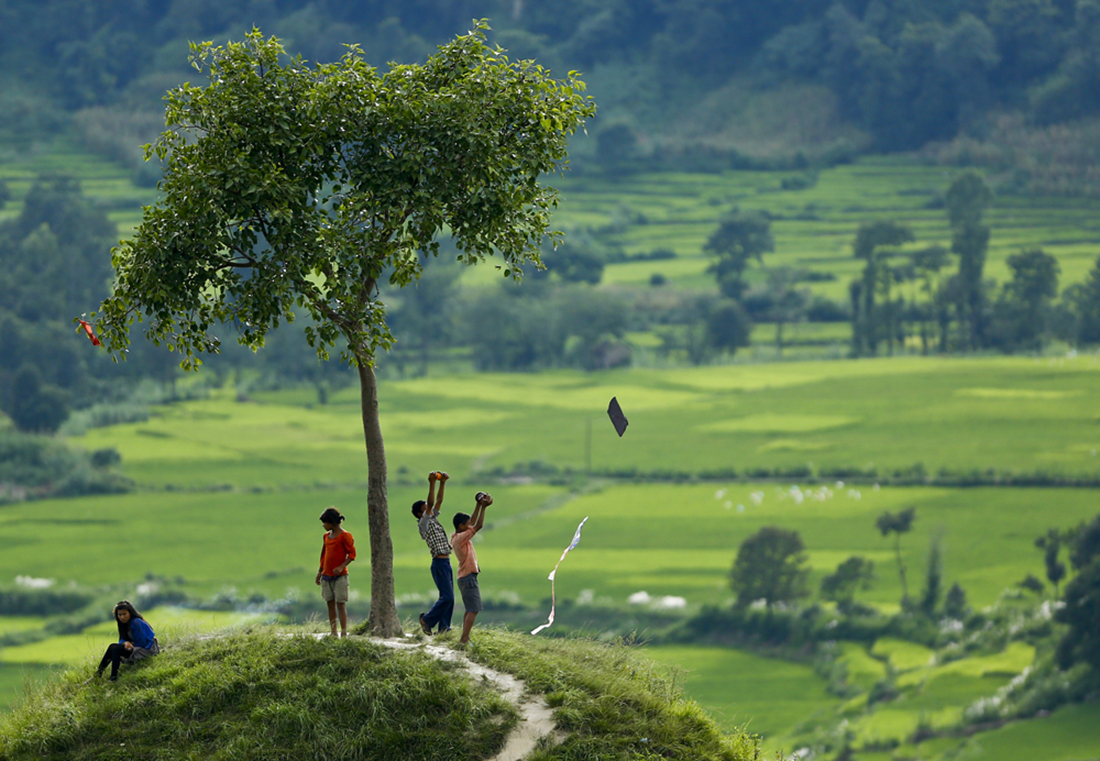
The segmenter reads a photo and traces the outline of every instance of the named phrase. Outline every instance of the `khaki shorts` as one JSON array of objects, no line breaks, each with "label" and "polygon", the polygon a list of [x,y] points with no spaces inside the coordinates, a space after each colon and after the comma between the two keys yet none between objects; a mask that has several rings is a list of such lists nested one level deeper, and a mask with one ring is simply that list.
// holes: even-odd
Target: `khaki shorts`
[{"label": "khaki shorts", "polygon": [[457,580],[457,584],[460,591],[464,606],[466,612],[476,613],[482,610],[482,603],[481,599],[477,573],[472,573],[466,576],[462,577]]},{"label": "khaki shorts", "polygon": [[339,603],[347,603],[349,596],[349,579],[347,574],[335,577],[330,577],[322,576],[321,581],[321,586],[322,598],[327,602],[333,601]]}]

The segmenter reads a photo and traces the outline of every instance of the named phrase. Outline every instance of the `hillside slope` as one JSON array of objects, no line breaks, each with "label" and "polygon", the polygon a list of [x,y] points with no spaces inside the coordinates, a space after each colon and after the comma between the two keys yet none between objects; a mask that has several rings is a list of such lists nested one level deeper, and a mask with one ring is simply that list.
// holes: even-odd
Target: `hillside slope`
[{"label": "hillside slope", "polygon": [[[420,649],[398,651],[362,637],[317,640],[302,629],[259,627],[223,637],[172,643],[161,656],[124,672],[117,683],[85,679],[93,673],[91,664],[35,689],[0,725],[0,760],[30,759],[354,759],[479,761],[494,756],[517,721],[517,711],[483,680],[469,679],[460,665],[438,659]],[[724,736],[696,704],[682,700],[669,679],[627,648],[572,640],[550,640],[482,629],[467,652],[468,658],[520,676],[553,706],[562,743],[536,750],[531,760],[683,758],[738,761],[755,757],[756,743],[746,735]]]}]

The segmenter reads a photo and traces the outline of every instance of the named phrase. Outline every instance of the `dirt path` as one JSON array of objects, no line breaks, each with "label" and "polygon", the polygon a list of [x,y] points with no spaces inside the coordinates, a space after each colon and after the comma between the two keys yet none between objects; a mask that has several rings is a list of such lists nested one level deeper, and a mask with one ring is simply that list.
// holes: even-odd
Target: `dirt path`
[{"label": "dirt path", "polygon": [[421,643],[386,639],[371,639],[379,644],[396,649],[421,649],[440,660],[458,663],[464,666],[472,677],[485,679],[497,687],[505,698],[517,708],[520,714],[520,721],[508,736],[504,748],[488,761],[520,761],[531,752],[542,737],[557,735],[552,709],[541,696],[528,696],[525,683],[511,675],[488,668],[469,660],[461,652],[444,647]]},{"label": "dirt path", "polygon": [[[442,661],[457,663],[463,666],[472,677],[487,680],[501,692],[503,698],[513,704],[521,714],[519,722],[509,735],[502,750],[487,761],[520,761],[533,751],[541,737],[549,737],[554,741],[560,741],[560,736],[553,718],[553,711],[542,696],[529,696],[524,682],[509,674],[497,671],[471,661],[460,651],[412,640],[371,638],[372,642],[395,649],[406,650],[421,650]],[[319,638],[327,635],[318,633]]]}]

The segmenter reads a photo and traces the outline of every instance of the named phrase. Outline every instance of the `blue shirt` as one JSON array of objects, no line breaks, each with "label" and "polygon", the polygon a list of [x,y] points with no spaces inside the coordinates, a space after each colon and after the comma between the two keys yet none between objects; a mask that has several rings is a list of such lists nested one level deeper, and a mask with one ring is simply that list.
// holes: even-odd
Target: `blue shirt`
[{"label": "blue shirt", "polygon": [[[132,618],[130,622],[130,642],[136,647],[151,649],[153,645],[155,634],[150,625],[143,619]],[[120,638],[119,643],[121,644],[126,639]]]}]

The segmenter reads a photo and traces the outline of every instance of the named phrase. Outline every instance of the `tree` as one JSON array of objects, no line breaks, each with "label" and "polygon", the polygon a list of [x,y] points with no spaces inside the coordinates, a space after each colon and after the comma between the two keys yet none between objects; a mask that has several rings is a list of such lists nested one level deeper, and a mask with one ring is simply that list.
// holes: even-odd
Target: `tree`
[{"label": "tree", "polygon": [[774,242],[770,230],[770,221],[760,212],[743,212],[735,208],[721,220],[718,227],[709,237],[702,249],[717,258],[708,268],[707,272],[715,274],[721,294],[728,298],[739,301],[746,287],[743,276],[751,259],[761,260],[763,254],[774,250]]},{"label": "tree", "polygon": [[966,616],[969,609],[964,589],[956,581],[949,589],[945,596],[943,609],[944,615],[952,619],[961,620]]},{"label": "tree", "polygon": [[768,307],[765,313],[767,318],[776,324],[776,351],[781,356],[784,347],[783,338],[783,327],[789,323],[798,323],[804,319],[810,298],[808,289],[796,287],[799,272],[789,267],[777,267],[768,270],[767,286]]},{"label": "tree", "polygon": [[387,502],[385,453],[378,412],[378,391],[373,365],[377,351],[393,345],[378,290],[381,280],[400,288],[415,281],[421,272],[419,253],[438,254],[437,236],[446,229],[454,236],[460,262],[473,265],[499,253],[504,277],[520,278],[523,265],[536,265],[542,239],[561,237],[547,229],[557,192],[538,183],[539,175],[561,169],[567,155],[567,138],[596,112],[574,73],[559,81],[531,61],[513,61],[485,43],[485,23],[446,44],[424,64],[392,66],[384,76],[368,65],[355,45],[337,63],[310,65],[299,57],[287,61],[281,43],[254,30],[240,43],[192,45],[192,64],[210,80],[204,88],[184,83],[166,96],[166,130],[145,152],[166,164],[159,202],[147,208],[136,233],[113,250],[117,285],[96,316],[98,330],[115,357],[125,353],[134,319],[146,322],[145,337],[182,354],[184,369],[196,369],[202,352],[218,353],[221,341],[212,331],[223,322],[238,328],[240,343],[258,350],[267,332],[304,310],[316,322],[304,334],[322,359],[341,336],[348,344],[340,356],[358,369],[368,469],[368,520],[371,560],[371,632],[390,637],[402,631],[395,604]]},{"label": "tree", "polygon": [[1050,314],[1050,302],[1056,296],[1060,268],[1056,258],[1040,249],[1033,249],[1008,256],[1006,262],[1012,271],[1012,280],[1006,284],[995,313],[995,333],[999,334],[1000,342],[1008,349],[1018,347],[1039,348],[1046,332]]},{"label": "tree", "polygon": [[985,301],[983,277],[984,265],[990,237],[990,228],[982,224],[983,211],[992,203],[993,194],[980,176],[973,172],[967,172],[957,178],[949,187],[945,195],[945,202],[953,234],[951,251],[959,257],[959,278],[962,291],[961,295],[969,327],[969,343],[972,350],[981,346],[983,339],[983,309]]},{"label": "tree", "polygon": [[1076,339],[1079,344],[1087,345],[1100,343],[1100,257],[1098,257],[1093,268],[1089,273],[1077,299],[1075,299],[1077,310],[1077,332]]},{"label": "tree", "polygon": [[932,246],[910,253],[909,260],[915,275],[914,281],[920,283],[920,288],[928,300],[920,306],[915,296],[912,301],[918,310],[920,325],[920,335],[923,355],[928,355],[931,341],[930,324],[937,315],[937,294],[940,288],[940,273],[949,261],[949,252],[941,246]]},{"label": "tree", "polygon": [[822,580],[821,593],[823,598],[837,602],[839,609],[843,612],[848,612],[853,608],[854,598],[856,591],[870,589],[873,578],[873,562],[858,556],[851,556],[839,565],[834,573],[828,575]]},{"label": "tree", "polygon": [[1064,670],[1077,662],[1085,662],[1100,672],[1100,514],[1076,532],[1070,556],[1073,564],[1078,573],[1066,586],[1063,602],[1064,606],[1056,612],[1055,618],[1069,627],[1058,646],[1057,655],[1059,664]]},{"label": "tree", "polygon": [[782,602],[791,602],[807,595],[809,570],[806,566],[807,558],[801,538],[797,532],[767,525],[742,542],[730,575],[731,587],[737,595],[737,604],[743,607],[757,600],[764,599],[769,607]]},{"label": "tree", "polygon": [[890,328],[881,324],[882,320],[876,307],[876,294],[884,289],[889,300],[889,285],[895,275],[885,261],[890,255],[891,249],[916,239],[908,226],[888,221],[879,221],[860,225],[853,246],[854,257],[865,262],[861,280],[850,289],[853,309],[853,348],[856,356],[876,354],[879,341],[890,332]]},{"label": "tree", "polygon": [[905,606],[909,600],[906,575],[906,568],[903,561],[900,549],[900,535],[910,532],[915,516],[915,507],[909,507],[895,514],[887,511],[880,515],[876,521],[876,526],[884,537],[892,533],[895,535],[895,554],[903,591],[902,601]]},{"label": "tree", "polygon": [[1045,589],[1045,586],[1041,580],[1037,578],[1034,574],[1029,573],[1016,585],[1020,588],[1031,592],[1034,594],[1038,595],[1042,594]]},{"label": "tree", "polygon": [[707,315],[706,326],[707,343],[721,351],[726,351],[733,355],[738,348],[750,346],[751,340],[752,321],[740,303],[731,299],[723,299],[716,304]]},{"label": "tree", "polygon": [[69,413],[64,392],[60,389],[44,383],[37,367],[32,364],[25,364],[13,375],[10,404],[6,410],[14,423],[21,431],[49,433],[55,432],[66,419]]},{"label": "tree", "polygon": [[925,585],[920,602],[920,608],[930,619],[935,616],[942,592],[943,578],[943,551],[942,530],[937,530],[930,539],[928,558],[925,577]]},{"label": "tree", "polygon": [[1059,557],[1063,540],[1063,535],[1057,528],[1050,528],[1045,535],[1036,538],[1035,546],[1044,551],[1044,561],[1046,577],[1053,586],[1056,599],[1059,595],[1059,583],[1065,578],[1067,571],[1065,564],[1060,561]]},{"label": "tree", "polygon": [[[423,271],[414,288],[402,290],[400,307],[391,316],[391,324],[397,340],[397,348],[402,348],[401,343],[407,343],[407,351],[414,352],[420,357],[419,375],[427,374],[431,348],[449,346],[451,339],[452,309],[461,271],[459,267],[431,259],[425,259]],[[403,367],[405,357],[394,360]]]}]

